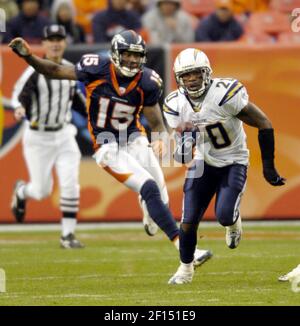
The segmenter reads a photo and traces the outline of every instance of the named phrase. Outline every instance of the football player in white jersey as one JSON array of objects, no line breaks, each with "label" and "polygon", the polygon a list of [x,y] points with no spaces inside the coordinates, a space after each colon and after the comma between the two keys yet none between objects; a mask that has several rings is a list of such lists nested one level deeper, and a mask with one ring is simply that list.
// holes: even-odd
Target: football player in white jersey
[{"label": "football player in white jersey", "polygon": [[183,214],[180,229],[180,257],[181,263],[176,273],[169,279],[169,284],[181,284],[191,282],[193,275],[193,255],[197,241],[197,228],[212,198],[216,194],[215,214],[219,223],[226,228],[226,242],[228,247],[232,249],[236,248],[240,241],[242,233],[241,217],[239,211],[240,201],[245,187],[249,157],[246,141],[246,137],[243,127],[243,122],[260,130],[258,136],[263,165],[263,174],[267,182],[274,186],[284,185],[285,181],[276,171],[274,163],[274,133],[271,122],[263,112],[254,104],[249,101],[246,89],[238,80],[226,78],[211,78],[212,70],[207,57],[201,50],[190,48],[179,53],[174,64],[174,71],[178,89],[168,95],[165,100],[164,107],[164,115],[170,127],[180,134],[181,143],[177,147],[174,158],[184,163],[193,160],[187,174],[184,187],[184,193]]}]

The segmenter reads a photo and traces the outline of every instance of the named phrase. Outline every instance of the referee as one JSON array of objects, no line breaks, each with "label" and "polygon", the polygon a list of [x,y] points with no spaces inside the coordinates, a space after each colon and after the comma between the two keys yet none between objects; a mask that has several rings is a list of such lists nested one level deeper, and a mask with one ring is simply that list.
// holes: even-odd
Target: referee
[{"label": "referee", "polygon": [[[75,231],[80,194],[78,181],[80,160],[81,155],[75,138],[76,128],[70,124],[71,118],[71,108],[73,101],[82,106],[84,101],[75,81],[49,79],[43,75],[36,72],[32,67],[28,67],[21,76],[15,85],[12,97],[12,105],[15,110],[14,115],[17,121],[27,118],[26,125],[23,137],[23,152],[30,177],[30,182],[26,183],[21,180],[17,181],[14,190],[11,207],[17,222],[23,222],[26,211],[26,203],[28,199],[40,200],[50,195],[53,186],[52,171],[55,166],[59,182],[60,190],[60,207],[62,215],[62,234],[60,242],[62,248],[82,248],[83,246],[75,236]],[[66,60],[62,58],[66,47],[66,32],[63,26],[56,25],[45,26],[43,45],[46,59],[62,65],[71,64]]]}]

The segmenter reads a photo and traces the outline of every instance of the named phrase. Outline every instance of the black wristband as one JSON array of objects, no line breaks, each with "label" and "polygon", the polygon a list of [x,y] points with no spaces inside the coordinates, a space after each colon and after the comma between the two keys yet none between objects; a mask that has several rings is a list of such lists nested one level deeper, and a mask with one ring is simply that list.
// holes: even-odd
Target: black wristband
[{"label": "black wristband", "polygon": [[263,163],[263,167],[274,168],[274,153],[275,149],[274,134],[274,130],[270,128],[271,129],[265,129],[259,130],[259,134],[258,137],[261,153]]}]

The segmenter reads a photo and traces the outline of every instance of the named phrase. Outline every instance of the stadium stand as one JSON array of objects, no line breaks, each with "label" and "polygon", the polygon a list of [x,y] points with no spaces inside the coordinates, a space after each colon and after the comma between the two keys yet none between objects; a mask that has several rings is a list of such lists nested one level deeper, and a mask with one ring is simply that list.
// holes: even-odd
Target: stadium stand
[{"label": "stadium stand", "polygon": [[267,44],[274,43],[276,42],[276,38],[275,38],[270,35],[266,33],[260,33],[262,32],[257,33],[251,32],[247,32],[240,38],[239,42],[243,43],[252,44]]},{"label": "stadium stand", "polygon": [[250,16],[249,20],[246,25],[246,30],[255,33],[266,33],[271,35],[276,36],[281,33],[285,32],[289,32],[291,29],[289,19],[287,15],[277,11],[268,11],[270,12],[254,13]]},{"label": "stadium stand", "polygon": [[186,0],[182,1],[182,9],[189,13],[198,17],[202,17],[207,15],[213,12],[215,8],[215,4],[214,1],[208,0]]},{"label": "stadium stand", "polygon": [[284,13],[290,13],[296,8],[300,8],[300,0],[272,0],[270,4],[270,8],[271,10],[275,10]]},{"label": "stadium stand", "polygon": [[279,34],[278,38],[278,42],[282,44],[282,43],[287,44],[300,44],[300,35],[299,33],[285,32],[287,33],[283,33]]}]

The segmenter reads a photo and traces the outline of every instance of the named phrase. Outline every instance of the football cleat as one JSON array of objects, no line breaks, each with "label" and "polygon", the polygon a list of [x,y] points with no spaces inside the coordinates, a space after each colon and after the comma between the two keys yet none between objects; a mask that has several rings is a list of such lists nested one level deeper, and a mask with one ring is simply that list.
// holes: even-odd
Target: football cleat
[{"label": "football cleat", "polygon": [[195,269],[196,268],[200,266],[210,259],[213,255],[213,253],[209,250],[201,250],[196,248],[194,255],[194,259],[193,264]]},{"label": "football cleat", "polygon": [[293,278],[300,276],[300,264],[290,272],[284,275],[282,275],[278,277],[278,281],[285,282],[286,282]]},{"label": "football cleat", "polygon": [[231,249],[233,249],[237,248],[240,242],[242,234],[242,226],[241,217],[240,214],[237,220],[233,225],[229,226],[226,227],[226,242],[227,246]]},{"label": "football cleat", "polygon": [[143,223],[145,231],[149,236],[154,236],[158,231],[158,226],[153,220],[150,216],[144,200],[143,201],[140,195],[139,197],[139,202],[143,212]]},{"label": "football cleat", "polygon": [[11,209],[13,214],[15,218],[18,223],[22,223],[24,220],[25,215],[26,211],[26,199],[23,200],[19,198],[17,193],[20,188],[20,187],[25,185],[25,182],[21,180],[18,180],[15,185],[12,197],[11,205]]},{"label": "football cleat", "polygon": [[169,279],[168,284],[174,284],[172,285],[191,283],[192,281],[194,271],[193,264],[190,268],[185,265],[184,265],[181,263],[176,273]]},{"label": "football cleat", "polygon": [[282,275],[278,277],[278,281],[282,282],[286,282],[289,281],[288,274],[284,274],[286,275]]},{"label": "football cleat", "polygon": [[86,247],[80,242],[80,241],[76,239],[75,235],[72,233],[71,233],[64,237],[62,236],[60,239],[60,244],[61,248],[66,249],[78,249]]}]

